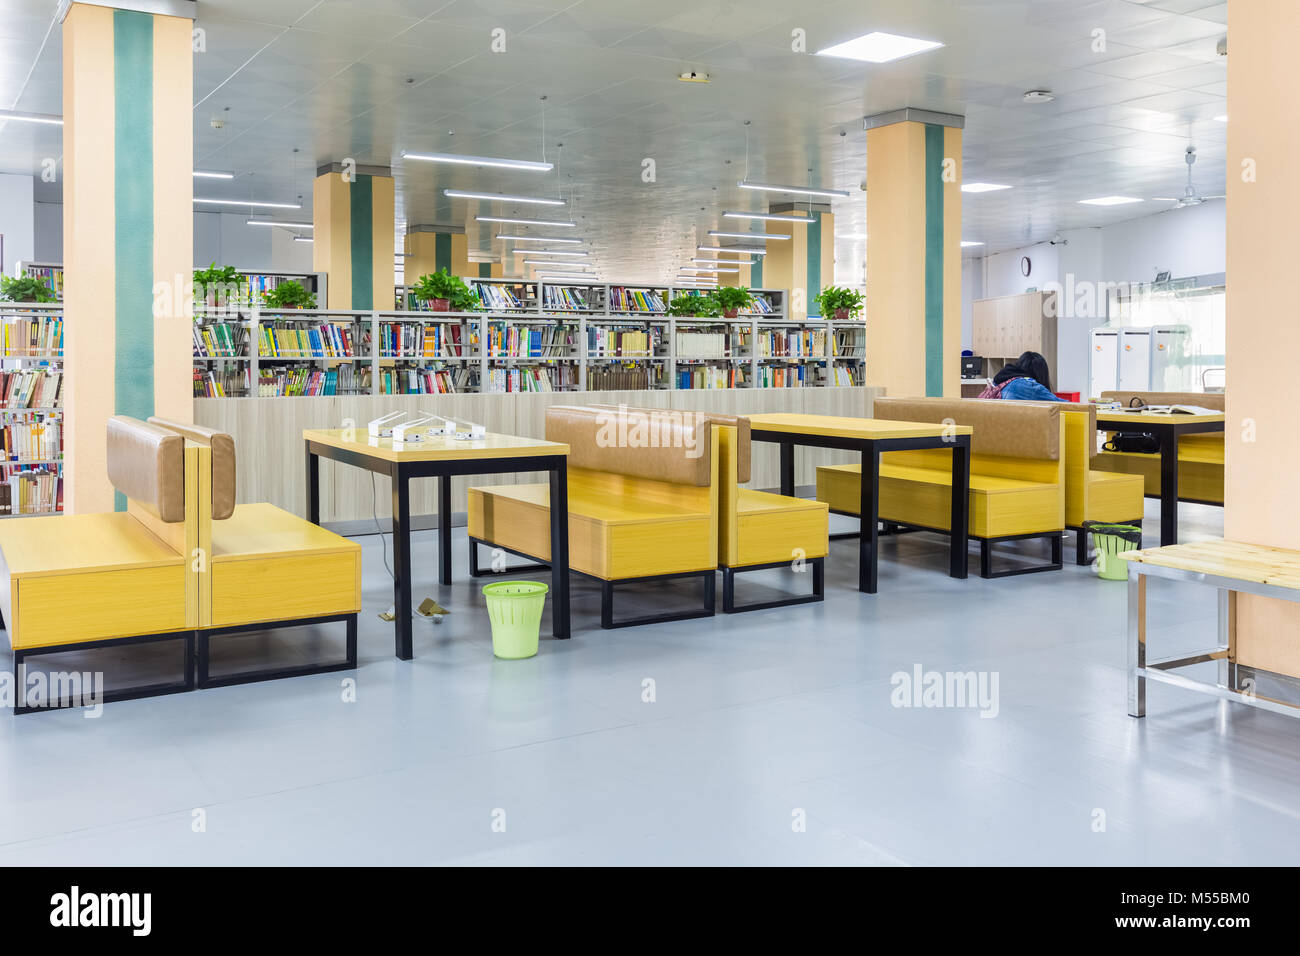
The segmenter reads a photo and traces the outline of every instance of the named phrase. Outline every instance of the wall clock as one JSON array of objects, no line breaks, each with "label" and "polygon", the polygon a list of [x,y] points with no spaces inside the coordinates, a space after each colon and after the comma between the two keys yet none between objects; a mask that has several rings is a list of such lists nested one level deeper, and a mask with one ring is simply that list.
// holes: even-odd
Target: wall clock
[{"label": "wall clock", "polygon": [[1022,273],[1022,275],[1028,277],[1031,273],[1031,269],[1032,265],[1029,256],[1023,256],[1020,262],[1020,266]]}]

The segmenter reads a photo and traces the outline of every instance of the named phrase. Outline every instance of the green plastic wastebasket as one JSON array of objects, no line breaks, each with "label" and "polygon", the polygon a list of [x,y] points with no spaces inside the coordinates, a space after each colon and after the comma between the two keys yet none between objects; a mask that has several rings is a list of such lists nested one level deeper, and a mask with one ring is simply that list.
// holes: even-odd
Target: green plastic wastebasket
[{"label": "green plastic wastebasket", "polygon": [[541,620],[546,596],[549,589],[546,584],[530,581],[513,581],[488,584],[482,588],[491,624],[494,656],[504,659],[522,659],[534,656],[538,653]]},{"label": "green plastic wastebasket", "polygon": [[1098,522],[1085,522],[1083,526],[1092,535],[1097,548],[1097,572],[1100,578],[1111,580],[1127,580],[1127,563],[1117,558],[1118,553],[1139,549],[1141,544],[1142,531],[1140,527],[1128,524],[1110,524]]}]

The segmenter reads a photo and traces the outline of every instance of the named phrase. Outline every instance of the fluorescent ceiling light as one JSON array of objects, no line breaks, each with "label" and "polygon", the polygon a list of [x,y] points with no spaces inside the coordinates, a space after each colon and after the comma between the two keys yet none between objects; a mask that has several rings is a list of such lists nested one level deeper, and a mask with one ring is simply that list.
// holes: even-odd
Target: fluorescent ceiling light
[{"label": "fluorescent ceiling light", "polygon": [[725,254],[734,254],[750,256],[763,256],[767,254],[767,250],[762,248],[730,247],[698,246],[697,251],[707,254],[718,256]]},{"label": "fluorescent ceiling light", "polygon": [[231,180],[235,177],[233,173],[215,171],[193,170],[193,178],[202,178],[224,180]]},{"label": "fluorescent ceiling light", "polygon": [[1213,119],[1218,122],[1227,123],[1229,120],[1229,116],[1225,114],[1217,116]]},{"label": "fluorescent ceiling light", "polygon": [[719,263],[742,265],[753,265],[755,260],[749,259],[732,259],[724,260],[705,258],[696,258],[690,261],[695,263],[708,264],[721,264]]},{"label": "fluorescent ceiling light", "polygon": [[479,215],[474,218],[480,222],[486,222],[548,226],[555,227],[575,227],[576,223],[569,221],[557,221],[521,218],[487,216]]},{"label": "fluorescent ceiling light", "polygon": [[594,284],[599,283],[599,279],[595,275],[583,274],[561,273],[551,273],[549,274],[543,274],[537,277],[545,281],[554,280],[578,282],[585,284]]},{"label": "fluorescent ceiling light", "polygon": [[846,190],[818,188],[807,186],[795,186],[757,183],[741,180],[736,183],[740,188],[763,191],[800,194],[827,197],[847,197],[851,194]]},{"label": "fluorescent ceiling light", "polygon": [[499,240],[516,241],[541,242],[546,242],[572,244],[580,244],[582,240],[575,238],[541,237],[498,234],[495,238]]},{"label": "fluorescent ceiling light", "polygon": [[961,240],[961,247],[971,247],[982,246],[984,243],[980,241],[971,241]]},{"label": "fluorescent ceiling light", "polygon": [[573,263],[542,259],[524,259],[523,264],[528,265],[561,267],[571,269],[578,269],[587,270],[595,268],[587,263]]},{"label": "fluorescent ceiling light", "polygon": [[739,267],[705,266],[696,268],[684,267],[681,271],[684,273],[739,273]]},{"label": "fluorescent ceiling light", "polygon": [[[264,220],[248,219],[245,224],[252,226],[275,226],[287,228],[313,229],[315,224],[311,222],[293,221],[286,221]],[[396,253],[399,255],[405,255],[405,253]]]},{"label": "fluorescent ceiling light", "polygon": [[1172,197],[1153,197],[1151,201],[1176,202],[1182,201],[1178,198]]},{"label": "fluorescent ceiling light", "polygon": [[63,126],[63,120],[61,116],[50,114],[30,113],[12,110],[0,110],[0,121],[6,121],[10,120],[34,123],[38,124]]},{"label": "fluorescent ceiling light", "polygon": [[402,158],[432,162],[491,167],[495,167],[545,172],[554,169],[553,163],[532,161],[440,153],[425,154],[402,152]]},{"label": "fluorescent ceiling light", "polygon": [[751,213],[732,211],[724,211],[721,215],[725,218],[752,219],[764,221],[775,221],[801,223],[806,224],[814,221],[809,217],[772,214]]},{"label": "fluorescent ceiling light", "polygon": [[566,202],[560,199],[532,197],[485,193],[452,189],[444,189],[444,195],[450,198],[457,198],[495,201],[552,206],[564,206]]},{"label": "fluorescent ceiling light", "polygon": [[300,209],[302,205],[295,203],[284,203],[244,200],[205,198],[194,197],[192,202],[200,204],[228,205],[263,208]]},{"label": "fluorescent ceiling light", "polygon": [[867,233],[847,233],[845,234],[839,234],[834,237],[837,239],[842,239],[854,241],[861,241],[867,239]]},{"label": "fluorescent ceiling light", "polygon": [[981,182],[972,182],[961,185],[961,192],[978,193],[997,191],[1012,188],[1008,185]]},{"label": "fluorescent ceiling light", "polygon": [[944,46],[939,42],[876,31],[815,52],[819,55],[846,58],[875,63],[885,63]]},{"label": "fluorescent ceiling light", "polygon": [[306,242],[310,243],[313,242],[313,237],[300,235],[298,236],[294,236],[294,241],[302,242]]},{"label": "fluorescent ceiling light", "polygon": [[589,257],[591,253],[583,251],[544,250],[536,249],[517,249],[513,251],[515,255],[538,255],[554,257],[577,257],[575,258]]},{"label": "fluorescent ceiling light", "polygon": [[711,230],[706,234],[711,237],[734,238],[747,239],[755,241],[765,241],[769,240],[786,241],[790,239],[790,236],[779,234],[770,234],[747,232],[745,233]]},{"label": "fluorescent ceiling light", "polygon": [[1140,198],[1113,195],[1089,199],[1081,200],[1078,203],[1083,204],[1102,206],[1107,206],[1127,204],[1142,202]]}]

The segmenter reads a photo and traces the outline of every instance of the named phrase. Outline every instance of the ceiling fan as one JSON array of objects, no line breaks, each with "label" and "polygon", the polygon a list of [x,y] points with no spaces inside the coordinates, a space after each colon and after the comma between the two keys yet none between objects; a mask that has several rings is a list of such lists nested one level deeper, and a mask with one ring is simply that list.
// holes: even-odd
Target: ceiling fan
[{"label": "ceiling fan", "polygon": [[1226,198],[1222,195],[1202,196],[1197,192],[1192,181],[1192,169],[1197,157],[1196,147],[1190,144],[1185,151],[1185,162],[1187,166],[1187,183],[1183,195],[1176,199],[1169,197],[1158,197],[1162,201],[1170,201],[1175,202],[1179,208],[1199,205],[1209,200]]}]

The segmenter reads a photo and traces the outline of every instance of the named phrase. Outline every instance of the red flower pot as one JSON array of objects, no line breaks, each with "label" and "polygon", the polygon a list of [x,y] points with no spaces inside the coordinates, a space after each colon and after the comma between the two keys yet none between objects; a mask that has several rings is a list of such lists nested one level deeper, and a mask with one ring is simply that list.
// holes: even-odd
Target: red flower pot
[{"label": "red flower pot", "polygon": [[845,320],[850,318],[850,310],[847,308],[840,308],[835,310],[834,315],[834,319],[839,320]]},{"label": "red flower pot", "polygon": [[444,298],[435,298],[430,300],[430,307],[432,311],[445,312],[449,311],[449,300]]},{"label": "red flower pot", "polygon": [[739,313],[739,308],[732,308],[730,309],[726,309],[723,314],[725,318],[736,318]]}]

